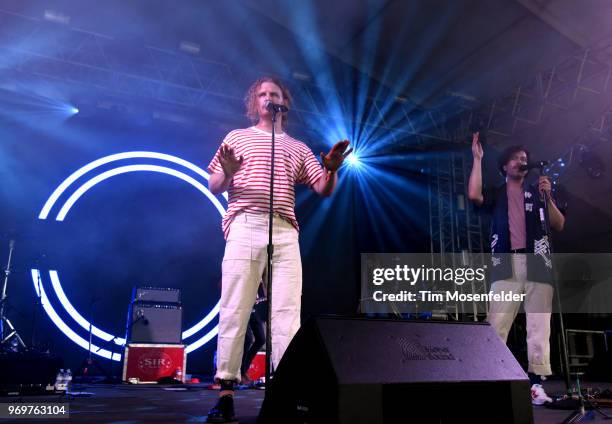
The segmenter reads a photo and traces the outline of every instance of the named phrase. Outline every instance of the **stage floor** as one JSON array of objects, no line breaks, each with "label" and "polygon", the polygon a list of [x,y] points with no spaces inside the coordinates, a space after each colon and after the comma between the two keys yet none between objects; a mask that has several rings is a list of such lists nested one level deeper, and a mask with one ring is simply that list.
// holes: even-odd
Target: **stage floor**
[{"label": "stage floor", "polygon": [[[101,422],[118,424],[156,422],[172,423],[193,422],[205,422],[208,409],[214,405],[217,395],[216,391],[207,389],[206,384],[178,386],[140,385],[74,385],[73,392],[82,392],[82,395],[70,396],[49,395],[44,396],[0,397],[0,403],[14,402],[33,403],[69,402],[70,408],[70,422]],[[264,394],[264,390],[241,390],[236,392],[236,412],[241,424],[255,423]],[[549,409],[544,407],[534,407],[534,419],[536,424],[560,423],[571,411]],[[545,383],[549,394],[562,394],[565,388],[562,381],[550,381]],[[612,389],[612,383],[583,383],[582,387],[588,387],[594,389]],[[22,418],[17,420],[1,420],[5,422],[41,422],[41,420],[27,420]],[[612,408],[604,408],[605,413],[612,416]],[[597,415],[592,422],[604,421]],[[50,422],[61,422],[61,420],[53,420]]]}]

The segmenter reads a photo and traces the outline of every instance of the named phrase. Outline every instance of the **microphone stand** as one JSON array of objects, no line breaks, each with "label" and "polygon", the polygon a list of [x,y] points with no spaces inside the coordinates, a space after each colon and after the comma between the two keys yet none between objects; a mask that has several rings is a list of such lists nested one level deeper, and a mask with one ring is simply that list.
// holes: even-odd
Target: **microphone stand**
[{"label": "microphone stand", "polygon": [[[76,374],[80,376],[82,382],[94,382],[90,372],[93,368],[97,369],[105,377],[105,381],[109,382],[113,380],[106,371],[96,359],[92,355],[92,336],[94,313],[94,306],[99,299],[93,295],[90,301],[90,315],[88,349],[87,356],[82,362],[80,367]],[[111,363],[112,361],[112,350],[111,352]]]},{"label": "microphone stand", "polygon": [[35,343],[36,331],[38,315],[42,306],[42,288],[41,273],[40,258],[44,260],[47,256],[43,253],[40,257],[35,258],[35,264],[37,271],[38,269],[36,282],[37,290],[36,298],[35,302],[35,306],[32,313],[32,325],[30,337],[30,345],[32,350],[36,350]]},{"label": "microphone stand", "polygon": [[14,240],[10,240],[9,247],[9,253],[6,267],[4,272],[5,276],[2,288],[0,303],[0,345],[3,349],[10,350],[4,346],[9,345],[12,339],[15,338],[19,346],[25,350],[26,346],[18,332],[5,314],[6,310],[6,305],[8,301],[7,293],[7,289],[10,273],[11,275],[11,264],[14,248]]},{"label": "microphone stand", "polygon": [[268,234],[267,257],[267,298],[268,302],[267,307],[267,319],[266,323],[267,327],[266,336],[266,361],[265,374],[266,392],[268,389],[272,374],[271,370],[272,336],[272,320],[271,316],[272,310],[272,260],[274,251],[273,240],[273,202],[275,159],[275,129],[278,110],[273,107],[271,111],[272,116],[271,151],[271,167],[269,197],[269,217]]},{"label": "microphone stand", "polygon": [[[547,238],[548,244],[548,248],[551,258],[551,269],[553,286],[555,291],[555,296],[557,301],[558,315],[559,315],[558,324],[561,337],[563,367],[565,370],[565,380],[566,390],[569,394],[571,384],[570,380],[569,363],[569,357],[567,347],[563,316],[562,315],[562,308],[560,296],[558,280],[553,258],[554,251],[549,222],[549,215],[548,208],[549,200],[548,195],[544,192],[543,201],[543,205],[539,210],[539,215],[541,227]],[[540,177],[545,175],[543,166],[544,162],[541,162],[538,167]]]},{"label": "microphone stand", "polygon": [[[550,200],[545,192],[543,198],[543,207],[540,208],[539,213],[541,227],[546,235],[548,241],[551,258],[552,278],[558,311],[558,324],[561,337],[561,349],[563,364],[565,371],[564,375],[567,395],[571,394],[571,381],[569,366],[569,358],[562,312],[562,305],[560,297],[559,284],[553,258],[554,253],[549,222],[549,218],[548,205]],[[576,376],[579,405],[563,422],[563,424],[571,424],[580,422],[586,419],[590,419],[586,412],[586,408],[594,410],[607,420],[612,418],[604,413],[601,409],[592,404],[592,402],[584,399],[580,386],[579,376]],[[540,176],[544,176],[544,162],[540,162],[538,167]]]}]

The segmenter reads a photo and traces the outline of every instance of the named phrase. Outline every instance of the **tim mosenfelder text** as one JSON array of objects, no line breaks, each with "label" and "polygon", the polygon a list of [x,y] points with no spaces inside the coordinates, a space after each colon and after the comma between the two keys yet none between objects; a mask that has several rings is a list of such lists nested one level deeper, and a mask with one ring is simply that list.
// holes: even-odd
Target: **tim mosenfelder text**
[{"label": "tim mosenfelder text", "polygon": [[457,291],[434,292],[426,290],[422,290],[417,292],[411,292],[405,290],[395,293],[385,293],[381,291],[374,291],[372,298],[375,302],[468,302],[507,302],[524,301],[525,293],[515,293],[511,291],[503,291],[495,293],[491,291],[487,293],[460,293]]}]

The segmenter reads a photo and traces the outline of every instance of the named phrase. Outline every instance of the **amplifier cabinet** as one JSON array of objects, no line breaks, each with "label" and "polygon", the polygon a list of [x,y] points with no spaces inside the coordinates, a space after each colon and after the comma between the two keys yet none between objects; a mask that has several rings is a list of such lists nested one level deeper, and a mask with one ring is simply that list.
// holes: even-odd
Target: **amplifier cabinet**
[{"label": "amplifier cabinet", "polygon": [[172,288],[148,287],[133,287],[132,301],[151,302],[162,302],[181,303],[180,289]]},{"label": "amplifier cabinet", "polygon": [[133,302],[130,306],[130,310],[128,315],[127,334],[128,343],[145,343],[180,344],[182,335],[182,307],[180,304],[159,302]]}]

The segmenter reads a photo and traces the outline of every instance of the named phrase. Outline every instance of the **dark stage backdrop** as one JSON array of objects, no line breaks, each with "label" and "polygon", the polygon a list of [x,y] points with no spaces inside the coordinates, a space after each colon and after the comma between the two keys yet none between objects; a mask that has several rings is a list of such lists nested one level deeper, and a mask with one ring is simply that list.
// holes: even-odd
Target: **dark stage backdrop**
[{"label": "dark stage backdrop", "polygon": [[[205,168],[223,137],[232,128],[248,126],[240,100],[249,84],[261,74],[275,73],[293,85],[295,103],[289,133],[303,139],[317,155],[343,136],[355,140],[368,165],[362,170],[342,170],[337,192],[329,199],[318,198],[303,187],[297,191],[297,214],[300,221],[303,268],[303,318],[319,313],[354,314],[358,309],[360,253],[370,252],[428,252],[427,160],[433,157],[437,136],[465,132],[453,116],[463,109],[463,93],[479,101],[465,103],[466,111],[487,106],[490,99],[510,95],[515,84],[575,53],[575,44],[513,2],[498,2],[506,13],[490,14],[491,7],[475,8],[459,2],[442,15],[431,2],[395,2],[381,15],[373,8],[352,8],[360,18],[338,28],[328,7],[312,15],[326,14],[330,30],[317,42],[317,24],[310,22],[309,2],[291,10],[298,23],[269,17],[258,2],[205,2],[189,0],[180,8],[163,1],[106,2],[103,7],[84,0],[33,0],[26,2],[3,2],[0,23],[0,262],[4,267],[10,239],[16,240],[13,270],[9,280],[9,315],[25,340],[65,358],[67,365],[75,370],[87,353],[63,335],[37,305],[30,269],[42,269],[45,290],[52,293],[49,270],[56,271],[68,299],[83,317],[115,336],[123,336],[131,288],[137,284],[182,288],[185,329],[200,321],[218,300],[221,261],[224,245],[218,212],[204,195],[187,182],[161,173],[131,172],[100,182],[76,202],[64,222],[54,222],[57,206],[46,221],[36,219],[46,199],[67,176],[92,160],[125,151],[152,151],[174,155]],[[592,146],[596,157],[611,157],[611,143],[592,143],[584,133],[609,108],[607,90],[597,98],[582,95],[571,109],[545,113],[539,125],[520,125],[511,137],[491,137],[485,148],[485,173],[489,182],[500,182],[494,165],[497,152],[508,144],[527,144],[536,158],[556,160],[578,141]],[[566,230],[555,239],[558,251],[610,252],[610,178],[588,179],[582,165],[576,162],[561,181],[567,187],[569,208]],[[188,371],[211,372],[215,339],[189,356]],[[84,338],[87,334],[52,299],[63,319]],[[327,52],[337,42],[353,61]],[[494,118],[492,126],[505,132],[506,115]],[[464,31],[466,19],[482,30],[481,22],[488,22],[483,31]],[[473,67],[474,60],[496,66]],[[574,92],[573,82],[558,91]],[[521,117],[532,108],[521,103]],[[470,150],[467,137],[459,147]],[[414,131],[428,136],[410,139]],[[531,39],[530,49],[524,49],[524,39]],[[153,159],[146,164],[164,165]],[[462,40],[463,50],[453,40]]]},{"label": "dark stage backdrop", "polygon": [[[3,157],[0,220],[0,259],[5,263],[9,240],[15,239],[13,270],[9,279],[9,316],[27,343],[52,352],[64,358],[68,367],[76,370],[87,353],[62,334],[42,309],[37,307],[31,269],[41,269],[43,285],[59,314],[85,340],[88,333],[63,312],[52,290],[49,271],[56,271],[67,298],[79,313],[98,327],[116,336],[123,337],[132,286],[143,285],[181,288],[184,308],[184,328],[189,328],[203,318],[218,301],[221,260],[225,243],[220,228],[221,216],[210,201],[190,184],[169,175],[151,172],[132,172],[114,176],[94,186],[75,203],[63,222],[54,221],[57,205],[45,221],[37,218],[42,206],[55,188],[67,177],[83,165],[107,155],[129,151],[151,151],[171,154],[205,168],[229,128],[250,125],[240,114],[232,121],[212,121],[203,116],[200,121],[187,126],[153,119],[134,124],[134,118],[99,111],[95,113],[75,115],[50,132],[7,122],[0,129],[7,156]],[[393,199],[373,199],[345,174],[335,195],[327,199],[318,198],[306,188],[299,188],[297,213],[301,223],[301,240],[304,275],[303,317],[320,313],[353,314],[358,310],[359,253],[377,251],[424,251],[427,247],[427,198],[403,192],[400,183]],[[216,338],[188,356],[188,372],[211,372]],[[395,166],[384,171],[396,175],[424,195],[426,180],[423,175]],[[377,210],[390,210],[398,199],[407,205],[381,217]],[[94,337],[94,343],[106,349],[113,345]],[[99,358],[103,366],[110,369],[118,364]],[[317,153],[321,147],[307,138]],[[116,166],[139,163],[127,161]]]}]

